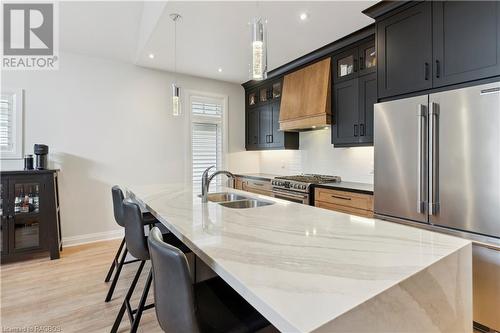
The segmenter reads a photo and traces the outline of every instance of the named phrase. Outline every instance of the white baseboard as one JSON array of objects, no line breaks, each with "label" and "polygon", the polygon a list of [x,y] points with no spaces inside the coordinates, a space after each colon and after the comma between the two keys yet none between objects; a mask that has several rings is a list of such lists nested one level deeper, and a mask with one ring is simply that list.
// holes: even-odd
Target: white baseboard
[{"label": "white baseboard", "polygon": [[124,232],[123,228],[120,229],[103,232],[87,234],[77,236],[67,237],[62,238],[63,247],[69,247],[79,245],[96,242],[100,241],[116,239],[124,237]]}]

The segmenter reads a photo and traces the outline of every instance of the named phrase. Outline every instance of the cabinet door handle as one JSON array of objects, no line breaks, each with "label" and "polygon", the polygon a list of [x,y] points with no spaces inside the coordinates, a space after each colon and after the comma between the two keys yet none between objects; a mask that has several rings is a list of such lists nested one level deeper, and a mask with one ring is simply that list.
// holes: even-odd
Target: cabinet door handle
[{"label": "cabinet door handle", "polygon": [[354,136],[357,137],[358,135],[358,126],[356,123],[354,126]]},{"label": "cabinet door handle", "polygon": [[331,195],[332,199],[333,198],[344,200],[352,200],[352,198],[348,197],[339,196],[335,195]]},{"label": "cabinet door handle", "polygon": [[272,134],[268,136],[270,136],[270,143],[273,143],[273,135]]},{"label": "cabinet door handle", "polygon": [[357,59],[354,59],[353,62],[354,62],[353,66],[354,70],[354,72],[357,72],[358,68],[358,66]]},{"label": "cabinet door handle", "polygon": [[429,80],[429,64],[430,63],[426,62],[424,64],[424,78],[425,80]]},{"label": "cabinet door handle", "polygon": [[436,60],[436,78],[440,78],[440,61],[438,60]]},{"label": "cabinet door handle", "polygon": [[360,125],[360,136],[364,136],[365,134],[365,128],[364,124],[360,124],[359,127]]},{"label": "cabinet door handle", "polygon": [[364,57],[361,56],[359,61],[360,61],[359,67],[361,71],[362,70],[364,69]]}]

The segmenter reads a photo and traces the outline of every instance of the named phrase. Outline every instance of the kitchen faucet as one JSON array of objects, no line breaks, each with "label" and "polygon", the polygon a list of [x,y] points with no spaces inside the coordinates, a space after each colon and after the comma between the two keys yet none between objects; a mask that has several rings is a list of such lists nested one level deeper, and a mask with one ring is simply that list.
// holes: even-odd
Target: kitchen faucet
[{"label": "kitchen faucet", "polygon": [[234,183],[235,176],[231,173],[231,172],[223,170],[216,171],[210,176],[208,176],[209,170],[215,167],[216,166],[210,166],[203,172],[202,177],[202,195],[201,193],[202,202],[204,203],[208,202],[208,194],[210,183],[214,177],[220,174],[224,174],[228,177],[232,179]]}]

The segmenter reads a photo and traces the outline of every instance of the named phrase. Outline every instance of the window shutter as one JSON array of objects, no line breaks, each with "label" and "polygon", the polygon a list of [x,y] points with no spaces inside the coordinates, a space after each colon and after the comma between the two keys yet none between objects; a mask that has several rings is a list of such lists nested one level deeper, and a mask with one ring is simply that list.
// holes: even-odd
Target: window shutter
[{"label": "window shutter", "polygon": [[14,102],[12,94],[2,94],[0,98],[0,150],[3,152],[11,152],[14,148]]},{"label": "window shutter", "polygon": [[22,116],[23,90],[17,90],[10,92],[2,91],[0,95],[0,155],[1,159],[22,159],[22,149],[23,145],[22,140],[23,136],[22,133],[23,129]]},{"label": "window shutter", "polygon": [[[201,192],[201,178],[203,173],[208,167],[213,166],[217,169],[222,168],[223,151],[222,144],[222,113],[223,111],[222,104],[209,98],[196,97],[191,100],[192,122],[192,180],[194,191]],[[221,179],[217,179],[217,184],[221,184]]]},{"label": "window shutter", "polygon": [[221,117],[222,115],[222,105],[216,103],[212,103],[208,102],[207,103],[201,102],[195,100],[195,101],[192,102],[192,111],[193,115],[202,115],[216,117]]},{"label": "window shutter", "polygon": [[208,167],[213,166],[220,169],[221,159],[222,141],[218,124],[202,123],[193,123],[192,130],[192,154],[193,176],[193,184],[196,189],[201,189],[201,178],[203,173]]}]

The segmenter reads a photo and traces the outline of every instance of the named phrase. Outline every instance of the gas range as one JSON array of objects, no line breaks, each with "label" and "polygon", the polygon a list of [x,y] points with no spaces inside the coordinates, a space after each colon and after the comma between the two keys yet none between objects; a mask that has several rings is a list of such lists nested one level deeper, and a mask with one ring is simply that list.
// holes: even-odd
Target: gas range
[{"label": "gas range", "polygon": [[309,187],[314,184],[328,183],[335,182],[340,182],[341,178],[337,176],[332,176],[312,174],[304,174],[302,175],[286,176],[282,176],[276,177],[272,180],[272,184],[273,188],[277,188],[281,189],[297,191],[302,192],[309,192]]}]

